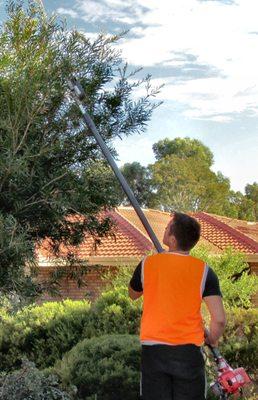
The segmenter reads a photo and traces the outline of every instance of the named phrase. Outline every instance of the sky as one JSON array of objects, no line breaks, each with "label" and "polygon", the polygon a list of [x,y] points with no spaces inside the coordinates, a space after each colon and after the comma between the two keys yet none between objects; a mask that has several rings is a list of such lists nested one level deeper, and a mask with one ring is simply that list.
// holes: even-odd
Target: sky
[{"label": "sky", "polygon": [[[42,0],[48,15],[54,12],[66,19],[69,28],[76,28],[93,38],[100,32],[111,34],[129,30],[127,34],[119,43],[123,58],[131,68],[144,67],[138,78],[151,73],[153,86],[165,84],[157,98],[164,102],[155,111],[145,133],[120,140],[116,140],[114,144],[119,156],[119,165],[129,162],[138,161],[144,166],[155,161],[152,149],[153,144],[164,138],[187,137],[199,139],[210,148],[214,155],[215,162],[213,166],[214,171],[220,171],[230,179],[232,189],[244,192],[245,184],[258,181],[258,0],[252,0],[72,0]],[[0,19],[4,21],[4,1],[0,1]],[[134,94],[141,96],[141,92]]]}]

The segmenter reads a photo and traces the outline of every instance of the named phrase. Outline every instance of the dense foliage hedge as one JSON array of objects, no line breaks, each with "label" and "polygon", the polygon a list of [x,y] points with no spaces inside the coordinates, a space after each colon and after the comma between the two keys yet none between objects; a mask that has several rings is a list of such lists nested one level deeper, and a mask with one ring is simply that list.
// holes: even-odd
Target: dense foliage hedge
[{"label": "dense foliage hedge", "polygon": [[239,252],[234,251],[232,248],[229,248],[219,255],[211,254],[207,248],[201,245],[193,249],[192,255],[205,261],[208,265],[214,269],[219,278],[221,288],[223,296],[223,302],[227,308],[238,307],[245,308],[253,308],[252,299],[253,295],[258,292],[258,276],[254,274],[250,274],[249,267],[245,259],[245,255]]},{"label": "dense foliage hedge", "polygon": [[[95,335],[112,334],[112,333],[119,334],[135,334],[139,333],[141,313],[141,302],[134,302],[129,298],[127,286],[118,286],[103,293],[99,298],[92,308],[94,323]],[[86,330],[86,337],[89,337]]]},{"label": "dense foliage hedge", "polygon": [[138,333],[141,313],[140,304],[131,302],[127,294],[127,289],[121,287],[112,291],[108,291],[102,294],[92,308],[87,301],[78,301],[66,300],[62,302],[55,302],[45,303],[39,306],[34,306],[26,307],[21,311],[13,315],[9,316],[5,314],[0,323],[0,366],[1,370],[11,370],[19,367],[24,356],[35,363],[39,368],[45,368],[52,365],[82,339],[106,334],[119,333],[127,333],[134,334]]},{"label": "dense foliage hedge", "polygon": [[53,302],[47,303],[37,306],[26,307],[21,311],[9,317],[5,316],[0,323],[0,366],[1,370],[9,370],[17,368],[21,365],[21,361],[25,356],[39,367],[46,367],[54,364],[56,360],[61,358],[64,353],[69,350],[82,339],[82,333],[85,326],[89,323],[90,317],[90,304],[86,301],[78,301],[66,300],[62,302]]},{"label": "dense foliage hedge", "polygon": [[137,400],[139,396],[140,372],[140,346],[138,336],[130,335],[110,335],[85,340],[79,343],[69,352],[63,357],[62,361],[57,363],[55,370],[63,382],[68,388],[74,384],[77,388],[77,399],[90,400],[97,398],[103,400]]},{"label": "dense foliage hedge", "polygon": [[32,362],[24,361],[20,370],[11,373],[7,375],[3,374],[0,379],[0,400],[46,400],[71,400],[71,397],[60,387],[59,382],[56,376],[48,374],[38,370]]},{"label": "dense foliage hedge", "polygon": [[257,353],[258,345],[258,309],[249,309],[247,310],[237,308],[233,309],[227,310],[227,324],[225,332],[221,341],[221,349],[225,357],[233,367],[242,366],[250,373],[257,373],[258,369],[258,357]]},{"label": "dense foliage hedge", "polygon": [[[0,370],[11,370],[20,366],[22,358],[26,357],[40,368],[51,366],[76,344],[83,339],[108,334],[138,334],[141,314],[141,306],[139,301],[133,303],[128,297],[126,288],[121,286],[103,293],[92,307],[87,301],[74,301],[68,300],[56,303],[46,303],[40,306],[28,307],[12,316],[5,316],[0,324]],[[221,344],[221,350],[232,365],[241,365],[252,372],[258,367],[258,361],[255,350],[258,346],[258,334],[257,330],[258,310],[232,308],[227,310],[227,326]]]}]

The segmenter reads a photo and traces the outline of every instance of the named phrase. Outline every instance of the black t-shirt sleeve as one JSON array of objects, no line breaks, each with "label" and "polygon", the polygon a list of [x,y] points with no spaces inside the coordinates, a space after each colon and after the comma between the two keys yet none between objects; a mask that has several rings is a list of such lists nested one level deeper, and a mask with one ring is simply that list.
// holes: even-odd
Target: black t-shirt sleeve
[{"label": "black t-shirt sleeve", "polygon": [[141,278],[141,272],[142,266],[141,268],[142,263],[140,262],[136,268],[130,281],[130,285],[133,290],[137,292],[142,292],[143,290]]},{"label": "black t-shirt sleeve", "polygon": [[213,270],[212,268],[208,267],[208,271],[205,285],[202,298],[203,297],[211,296],[213,295],[217,295],[222,297],[222,293],[221,292],[218,278],[216,274]]}]

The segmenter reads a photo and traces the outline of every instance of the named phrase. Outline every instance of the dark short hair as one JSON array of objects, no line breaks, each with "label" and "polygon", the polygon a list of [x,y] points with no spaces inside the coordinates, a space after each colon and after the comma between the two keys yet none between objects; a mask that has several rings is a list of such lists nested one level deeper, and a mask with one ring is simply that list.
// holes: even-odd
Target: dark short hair
[{"label": "dark short hair", "polygon": [[185,251],[189,251],[195,246],[198,241],[200,237],[201,228],[200,225],[196,219],[186,214],[182,213],[175,212],[174,214],[173,221],[170,227],[170,234],[175,236],[179,249]]}]

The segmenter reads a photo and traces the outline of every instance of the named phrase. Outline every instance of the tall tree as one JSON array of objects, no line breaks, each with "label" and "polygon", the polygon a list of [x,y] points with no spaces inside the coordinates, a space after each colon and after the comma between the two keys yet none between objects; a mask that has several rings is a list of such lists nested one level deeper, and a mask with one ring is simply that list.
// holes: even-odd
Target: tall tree
[{"label": "tall tree", "polygon": [[173,211],[177,210],[184,211],[194,211],[203,210],[215,213],[222,214],[223,202],[229,190],[229,181],[221,174],[217,175],[212,171],[204,160],[200,160],[197,156],[193,156],[186,158],[182,158],[176,155],[169,155],[155,162],[150,168],[152,173],[153,185],[156,189],[155,198],[155,205],[160,208],[166,211]]},{"label": "tall tree", "polygon": [[[113,178],[105,162],[99,161],[102,157],[93,137],[85,126],[78,108],[69,97],[68,81],[71,76],[78,77],[86,93],[88,110],[93,118],[102,136],[113,153],[112,141],[115,137],[140,132],[144,129],[156,105],[150,101],[156,90],[150,88],[149,77],[139,82],[129,81],[126,67],[123,65],[120,54],[113,45],[119,38],[115,36],[100,35],[92,42],[83,34],[77,31],[68,31],[63,23],[57,23],[55,17],[47,18],[36,1],[30,1],[26,9],[20,1],[9,1],[7,7],[8,17],[0,33],[0,290],[31,293],[40,289],[24,271],[24,266],[32,270],[35,265],[35,245],[40,243],[44,238],[49,237],[57,255],[60,244],[73,245],[79,244],[87,233],[98,238],[108,233],[112,223],[107,219],[97,217],[98,212],[114,206],[119,202],[113,191],[112,184]],[[141,84],[146,84],[147,90],[145,97],[133,102],[131,96],[134,89]],[[75,215],[81,218],[70,218]]]},{"label": "tall tree", "polygon": [[[124,175],[137,200],[142,207],[148,207],[151,201],[152,195],[151,181],[149,172],[148,168],[143,166],[138,162],[134,162],[132,163],[126,163],[121,169],[122,174]],[[130,203],[127,197],[120,189],[121,195],[121,202],[123,205],[127,205]]]},{"label": "tall tree", "polygon": [[253,207],[254,217],[257,222],[258,220],[258,183],[256,182],[252,183],[254,184],[247,184],[245,188],[245,192],[247,199],[251,200],[253,203]]},{"label": "tall tree", "polygon": [[178,137],[172,140],[167,138],[161,140],[153,145],[153,149],[156,159],[159,160],[167,156],[175,155],[183,159],[191,157],[195,157],[200,160],[203,161],[210,167],[213,163],[213,155],[210,149],[206,146],[200,141],[196,139],[190,139],[189,137],[183,138]]}]

